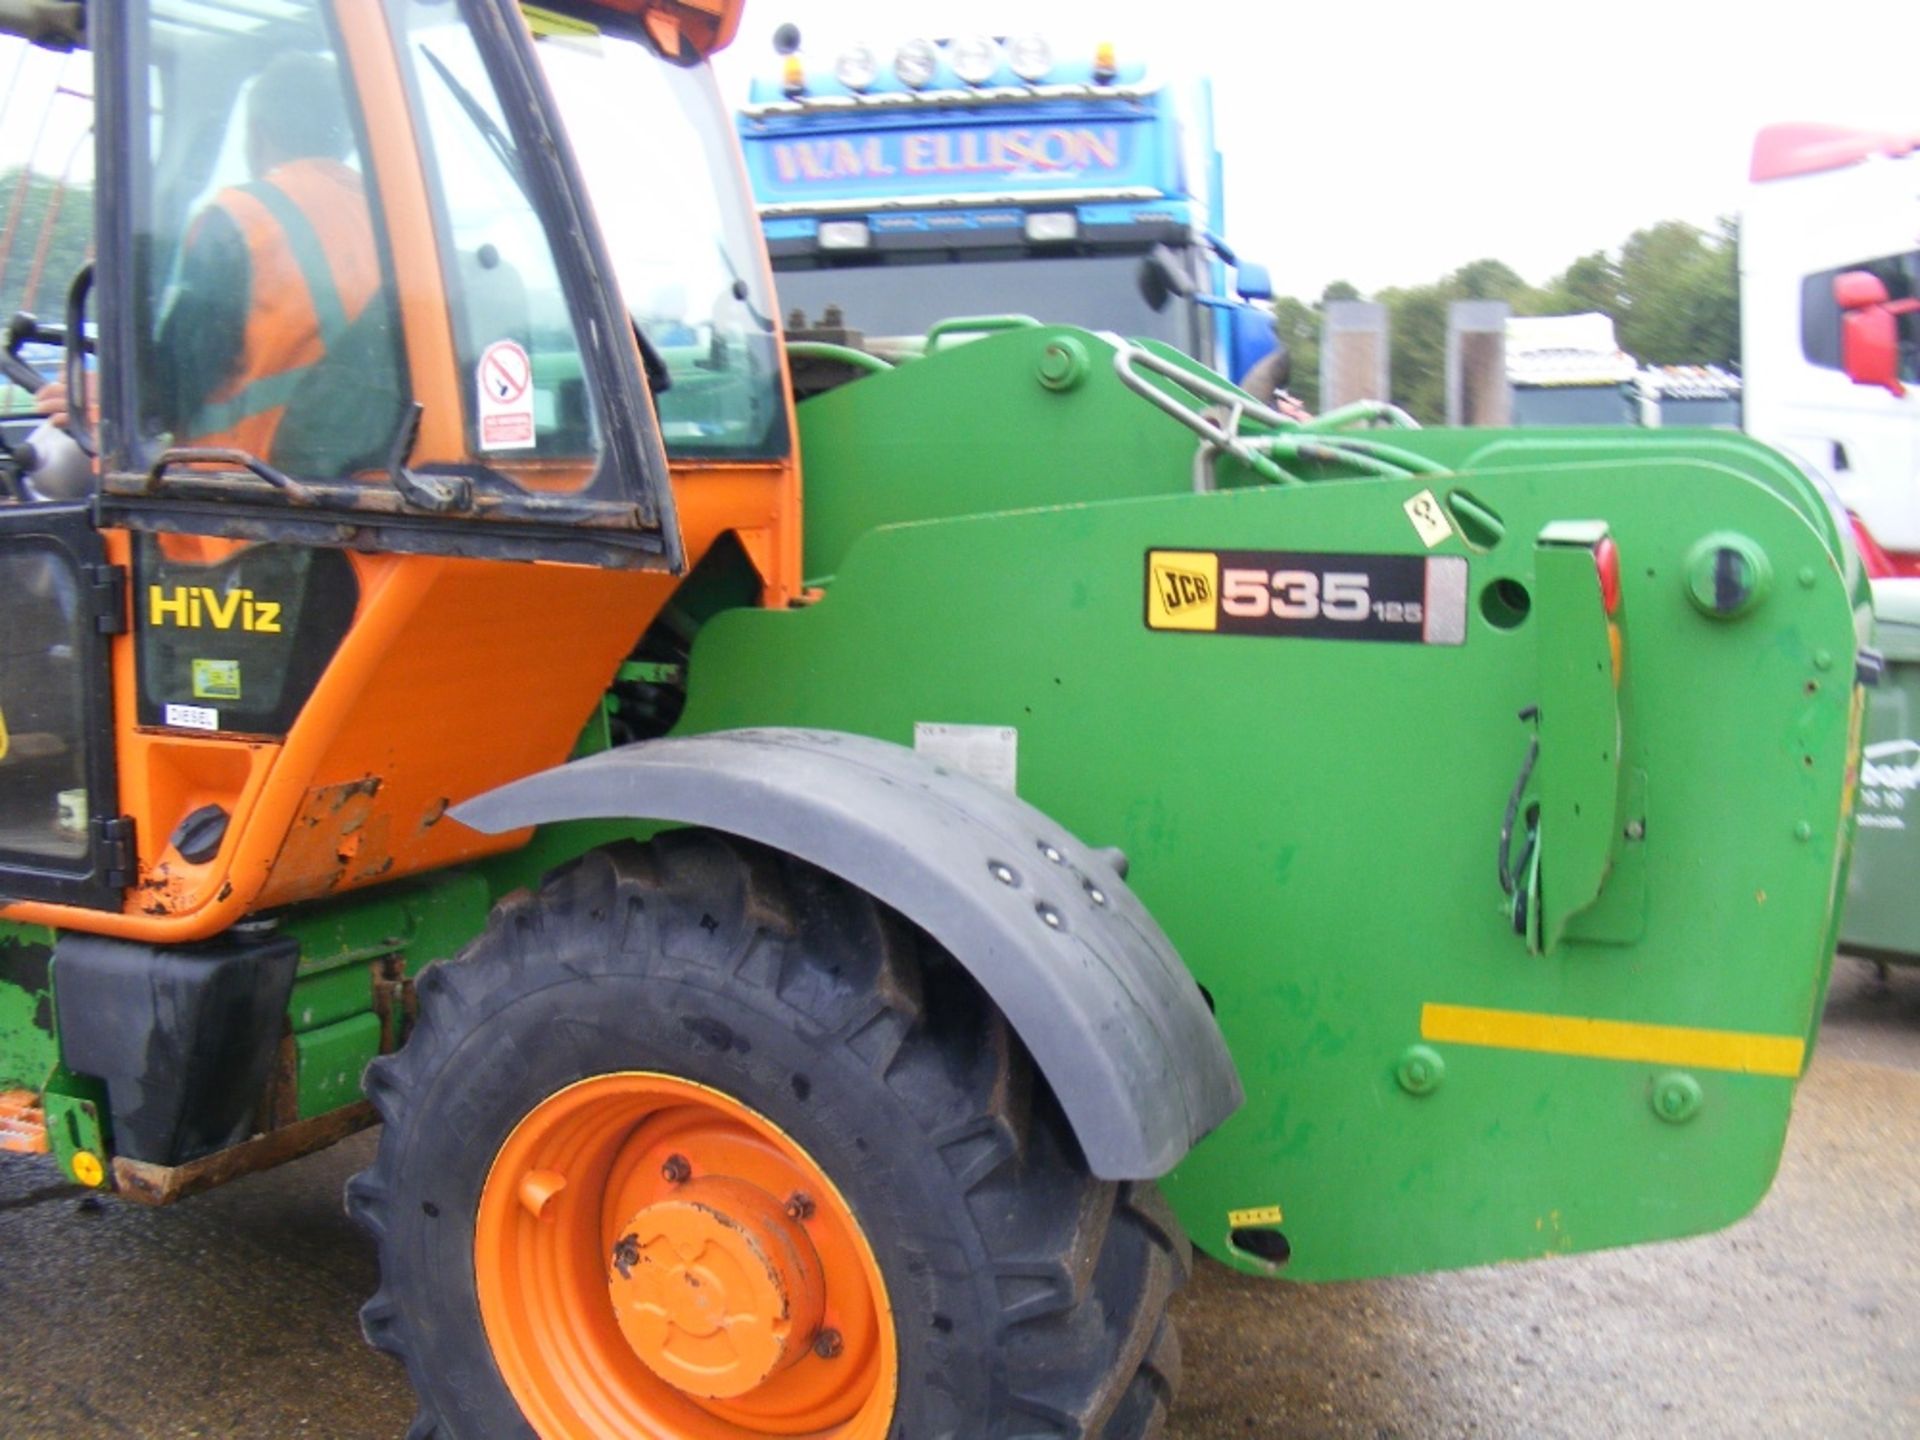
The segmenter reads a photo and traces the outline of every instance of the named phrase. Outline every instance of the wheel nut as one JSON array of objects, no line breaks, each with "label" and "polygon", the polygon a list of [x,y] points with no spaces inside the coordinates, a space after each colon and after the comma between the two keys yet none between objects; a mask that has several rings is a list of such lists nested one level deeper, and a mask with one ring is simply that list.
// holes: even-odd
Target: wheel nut
[{"label": "wheel nut", "polygon": [[785,1212],[789,1219],[803,1222],[811,1219],[815,1212],[815,1205],[811,1198],[803,1192],[796,1192],[786,1201]]},{"label": "wheel nut", "polygon": [[813,1345],[814,1353],[820,1358],[830,1360],[839,1356],[843,1348],[843,1342],[840,1332],[834,1329],[827,1328],[821,1330],[816,1337]]},{"label": "wheel nut", "polygon": [[661,1167],[662,1178],[671,1184],[677,1185],[685,1183],[691,1177],[691,1166],[685,1157],[676,1153],[668,1157]]}]

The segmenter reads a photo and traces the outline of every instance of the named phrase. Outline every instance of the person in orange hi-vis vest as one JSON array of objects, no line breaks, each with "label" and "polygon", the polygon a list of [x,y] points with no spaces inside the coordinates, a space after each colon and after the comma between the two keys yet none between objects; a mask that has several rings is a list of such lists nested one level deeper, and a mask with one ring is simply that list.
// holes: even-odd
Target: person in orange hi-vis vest
[{"label": "person in orange hi-vis vest", "polygon": [[222,190],[191,224],[182,255],[177,293],[160,328],[150,411],[183,444],[234,449],[271,461],[276,433],[292,394],[366,308],[380,287],[380,266],[362,178],[344,162],[354,143],[335,64],[314,55],[288,52],[271,61],[255,80],[248,99],[247,161],[253,181]]}]

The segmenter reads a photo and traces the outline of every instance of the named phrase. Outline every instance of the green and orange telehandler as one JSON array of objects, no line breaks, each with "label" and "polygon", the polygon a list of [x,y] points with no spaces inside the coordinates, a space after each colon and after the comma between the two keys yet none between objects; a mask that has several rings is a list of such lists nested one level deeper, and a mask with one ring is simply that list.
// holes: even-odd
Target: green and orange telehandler
[{"label": "green and orange telehandler", "polygon": [[[95,458],[91,499],[0,505],[0,1144],[139,1203],[165,1203],[384,1121],[376,1159],[347,1196],[381,1256],[365,1332],[408,1364],[425,1436],[1147,1437],[1162,1428],[1179,1370],[1166,1308],[1194,1245],[1242,1271],[1308,1280],[1382,1275],[1650,1241],[1731,1223],[1767,1190],[1819,1012],[1848,854],[1867,606],[1843,530],[1792,464],[1731,434],[1383,430],[1366,410],[1297,425],[1160,345],[1021,323],[791,406],[765,258],[707,58],[735,29],[736,0],[137,0],[81,7],[6,0],[9,29],[91,48],[97,97],[96,259],[67,305],[69,425]],[[321,304],[333,251],[300,260],[318,336],[304,360],[212,398],[217,420],[168,411],[214,337],[204,291],[210,211],[251,214],[252,263],[299,239],[249,126],[336,111],[326,166],[353,203],[312,221],[378,266],[357,302]],[[338,95],[296,107],[268,81],[293,53]],[[221,293],[251,326],[277,293],[243,272]]]}]

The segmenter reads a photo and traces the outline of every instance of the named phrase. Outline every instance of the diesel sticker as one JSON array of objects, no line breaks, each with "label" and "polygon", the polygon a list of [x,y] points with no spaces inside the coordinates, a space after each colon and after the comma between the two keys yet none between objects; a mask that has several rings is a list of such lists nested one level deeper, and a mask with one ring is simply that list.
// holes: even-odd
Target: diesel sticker
[{"label": "diesel sticker", "polygon": [[1151,630],[1455,645],[1465,642],[1468,561],[1458,556],[1360,555],[1297,552],[1149,550],[1146,567],[1146,625]]},{"label": "diesel sticker", "polygon": [[195,699],[237,701],[242,697],[239,661],[194,658],[191,662],[191,676],[192,692]]},{"label": "diesel sticker", "polygon": [[169,727],[215,732],[219,730],[219,711],[214,708],[169,703],[164,706],[164,724]]}]

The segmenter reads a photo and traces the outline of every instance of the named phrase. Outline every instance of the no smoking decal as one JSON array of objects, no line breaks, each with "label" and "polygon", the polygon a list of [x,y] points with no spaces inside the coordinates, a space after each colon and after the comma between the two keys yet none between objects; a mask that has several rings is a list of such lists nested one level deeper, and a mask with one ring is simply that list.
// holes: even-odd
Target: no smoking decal
[{"label": "no smoking decal", "polygon": [[532,449],[536,442],[531,365],[526,349],[511,340],[492,342],[482,354],[477,369],[480,447],[486,450]]}]

